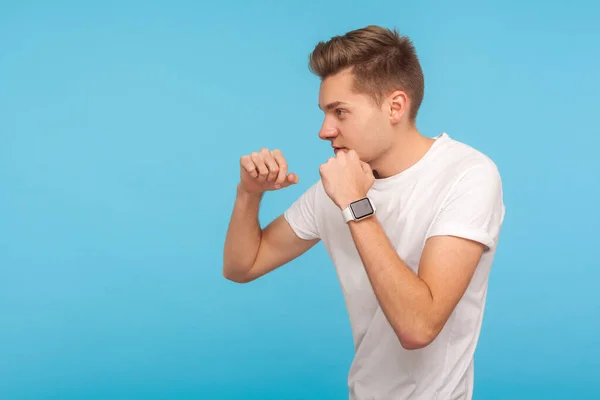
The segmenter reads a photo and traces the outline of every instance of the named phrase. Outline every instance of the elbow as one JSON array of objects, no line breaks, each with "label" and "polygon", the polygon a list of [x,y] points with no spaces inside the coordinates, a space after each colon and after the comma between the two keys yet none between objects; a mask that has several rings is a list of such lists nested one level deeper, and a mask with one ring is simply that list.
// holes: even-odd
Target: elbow
[{"label": "elbow", "polygon": [[411,338],[399,338],[400,343],[402,347],[406,350],[415,350],[422,349],[428,346],[428,345],[433,341],[426,338],[409,337]]},{"label": "elbow", "polygon": [[224,267],[222,273],[224,278],[229,281],[236,283],[243,284],[251,282],[253,279],[251,278],[249,274],[241,274],[233,272],[229,269],[225,268]]},{"label": "elbow", "polygon": [[397,333],[399,341],[402,347],[407,350],[415,350],[422,349],[426,347],[432,343],[439,334],[440,330],[433,327],[422,327],[424,328],[416,329],[411,332],[401,333],[403,334]]}]

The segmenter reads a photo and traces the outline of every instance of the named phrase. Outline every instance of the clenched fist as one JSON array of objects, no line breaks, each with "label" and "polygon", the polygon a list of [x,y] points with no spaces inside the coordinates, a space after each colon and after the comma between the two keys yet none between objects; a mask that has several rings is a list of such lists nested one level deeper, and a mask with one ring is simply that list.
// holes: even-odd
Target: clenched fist
[{"label": "clenched fist", "polygon": [[359,159],[357,154],[353,149],[347,152],[339,151],[335,157],[331,157],[326,163],[320,166],[320,173],[325,191],[335,204],[341,209],[343,209],[353,202],[366,196],[369,190],[374,183],[374,176],[369,164]]},{"label": "clenched fist", "polygon": [[271,150],[264,148],[258,152],[254,152],[248,155],[242,156],[240,160],[241,174],[240,188],[246,192],[250,193],[259,194],[271,190],[277,190],[298,183],[298,176],[292,173],[288,174],[288,165],[280,150]]}]

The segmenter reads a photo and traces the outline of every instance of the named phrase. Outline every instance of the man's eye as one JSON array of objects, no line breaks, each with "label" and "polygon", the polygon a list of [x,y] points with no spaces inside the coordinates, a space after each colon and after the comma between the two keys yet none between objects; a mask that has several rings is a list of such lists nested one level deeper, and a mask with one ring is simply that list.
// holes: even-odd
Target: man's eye
[{"label": "man's eye", "polygon": [[336,109],[336,113],[339,117],[340,116],[345,113],[345,110],[340,109]]}]

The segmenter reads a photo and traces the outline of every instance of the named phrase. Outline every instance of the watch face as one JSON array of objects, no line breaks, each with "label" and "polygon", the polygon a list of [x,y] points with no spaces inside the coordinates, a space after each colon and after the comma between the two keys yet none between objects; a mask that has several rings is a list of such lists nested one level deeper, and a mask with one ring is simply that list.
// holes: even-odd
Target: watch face
[{"label": "watch face", "polygon": [[350,204],[350,207],[354,215],[357,219],[365,217],[373,214],[373,209],[370,202],[367,198],[365,198]]}]

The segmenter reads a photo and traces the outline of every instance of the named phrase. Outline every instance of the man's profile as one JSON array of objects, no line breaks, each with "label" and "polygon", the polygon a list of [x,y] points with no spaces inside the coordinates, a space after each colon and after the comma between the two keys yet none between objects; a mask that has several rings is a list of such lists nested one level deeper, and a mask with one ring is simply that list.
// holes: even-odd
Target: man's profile
[{"label": "man's profile", "polygon": [[230,280],[242,283],[254,280],[300,256],[321,240],[334,264],[349,313],[356,352],[348,375],[349,399],[472,399],[474,377],[474,355],[482,323],[489,275],[505,213],[500,175],[494,162],[481,152],[442,133],[427,138],[416,128],[416,119],[424,94],[424,77],[412,42],[395,31],[375,26],[368,26],[317,44],[310,57],[309,67],[321,80],[318,101],[325,117],[318,136],[332,145],[332,157],[319,167],[320,179],[309,187],[288,209],[264,228],[259,226],[258,213],[263,194],[298,183],[298,177],[290,172],[283,154],[277,150],[263,149],[241,157],[236,199],[225,241],[223,275]]}]

